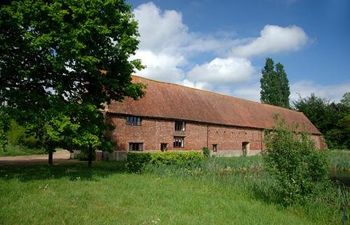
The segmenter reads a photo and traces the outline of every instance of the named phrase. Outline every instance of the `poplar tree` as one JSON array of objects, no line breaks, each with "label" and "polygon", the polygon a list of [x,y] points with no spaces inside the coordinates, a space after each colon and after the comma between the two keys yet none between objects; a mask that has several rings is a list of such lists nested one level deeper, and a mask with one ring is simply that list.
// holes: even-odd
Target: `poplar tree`
[{"label": "poplar tree", "polygon": [[271,58],[267,58],[264,68],[262,71],[262,78],[260,79],[261,87],[261,92],[260,90],[261,98],[261,102],[282,107],[289,108],[289,98],[290,94],[289,83],[286,73],[282,64],[278,63],[277,62],[276,66]]}]

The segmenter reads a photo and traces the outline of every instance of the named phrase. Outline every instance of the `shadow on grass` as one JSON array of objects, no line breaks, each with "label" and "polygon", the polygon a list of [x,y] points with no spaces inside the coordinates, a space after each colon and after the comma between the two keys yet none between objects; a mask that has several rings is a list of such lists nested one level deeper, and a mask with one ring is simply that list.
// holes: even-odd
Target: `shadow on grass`
[{"label": "shadow on grass", "polygon": [[102,178],[112,175],[116,173],[126,173],[125,162],[121,161],[105,162],[94,162],[91,168],[88,168],[86,162],[81,162],[77,161],[76,163],[62,164],[52,166],[39,164],[33,165],[8,165],[0,166],[0,179],[4,179],[8,180],[13,179],[17,179],[24,182],[35,180],[55,179],[66,178],[73,180],[90,180],[95,181]]}]

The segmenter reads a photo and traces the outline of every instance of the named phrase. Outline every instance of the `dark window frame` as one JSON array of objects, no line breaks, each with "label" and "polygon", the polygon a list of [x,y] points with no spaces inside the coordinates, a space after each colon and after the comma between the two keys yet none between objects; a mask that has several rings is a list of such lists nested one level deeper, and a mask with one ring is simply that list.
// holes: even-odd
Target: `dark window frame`
[{"label": "dark window frame", "polygon": [[141,126],[142,124],[142,118],[138,116],[127,116],[126,119],[126,123],[127,125],[136,126]]},{"label": "dark window frame", "polygon": [[143,142],[129,142],[129,151],[143,151]]},{"label": "dark window frame", "polygon": [[186,122],[184,121],[175,121],[175,131],[185,131],[186,129]]},{"label": "dark window frame", "polygon": [[184,137],[174,136],[174,140],[173,145],[174,148],[184,148],[185,144]]}]

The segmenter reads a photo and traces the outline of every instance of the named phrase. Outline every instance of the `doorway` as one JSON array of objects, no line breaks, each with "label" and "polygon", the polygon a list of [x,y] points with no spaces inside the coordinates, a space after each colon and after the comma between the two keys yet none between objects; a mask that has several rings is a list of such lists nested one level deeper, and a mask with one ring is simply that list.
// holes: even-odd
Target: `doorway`
[{"label": "doorway", "polygon": [[165,143],[161,143],[161,144],[160,148],[162,152],[167,151],[167,145],[169,144]]},{"label": "doorway", "polygon": [[250,144],[249,142],[242,142],[242,154],[243,156],[247,156],[249,154]]}]

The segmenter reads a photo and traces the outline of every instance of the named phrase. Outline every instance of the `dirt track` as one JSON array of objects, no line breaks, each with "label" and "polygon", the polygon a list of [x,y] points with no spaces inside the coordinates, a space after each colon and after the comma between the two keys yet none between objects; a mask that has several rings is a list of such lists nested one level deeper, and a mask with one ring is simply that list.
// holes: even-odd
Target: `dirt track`
[{"label": "dirt track", "polygon": [[[48,155],[29,155],[25,156],[10,156],[0,157],[0,166],[3,165],[12,165],[19,164],[17,165],[30,164],[47,163],[48,161]],[[53,158],[54,164],[58,164],[71,162],[75,162],[77,160],[70,160],[70,155],[69,151],[61,150],[59,151],[58,151],[53,154]]]}]

